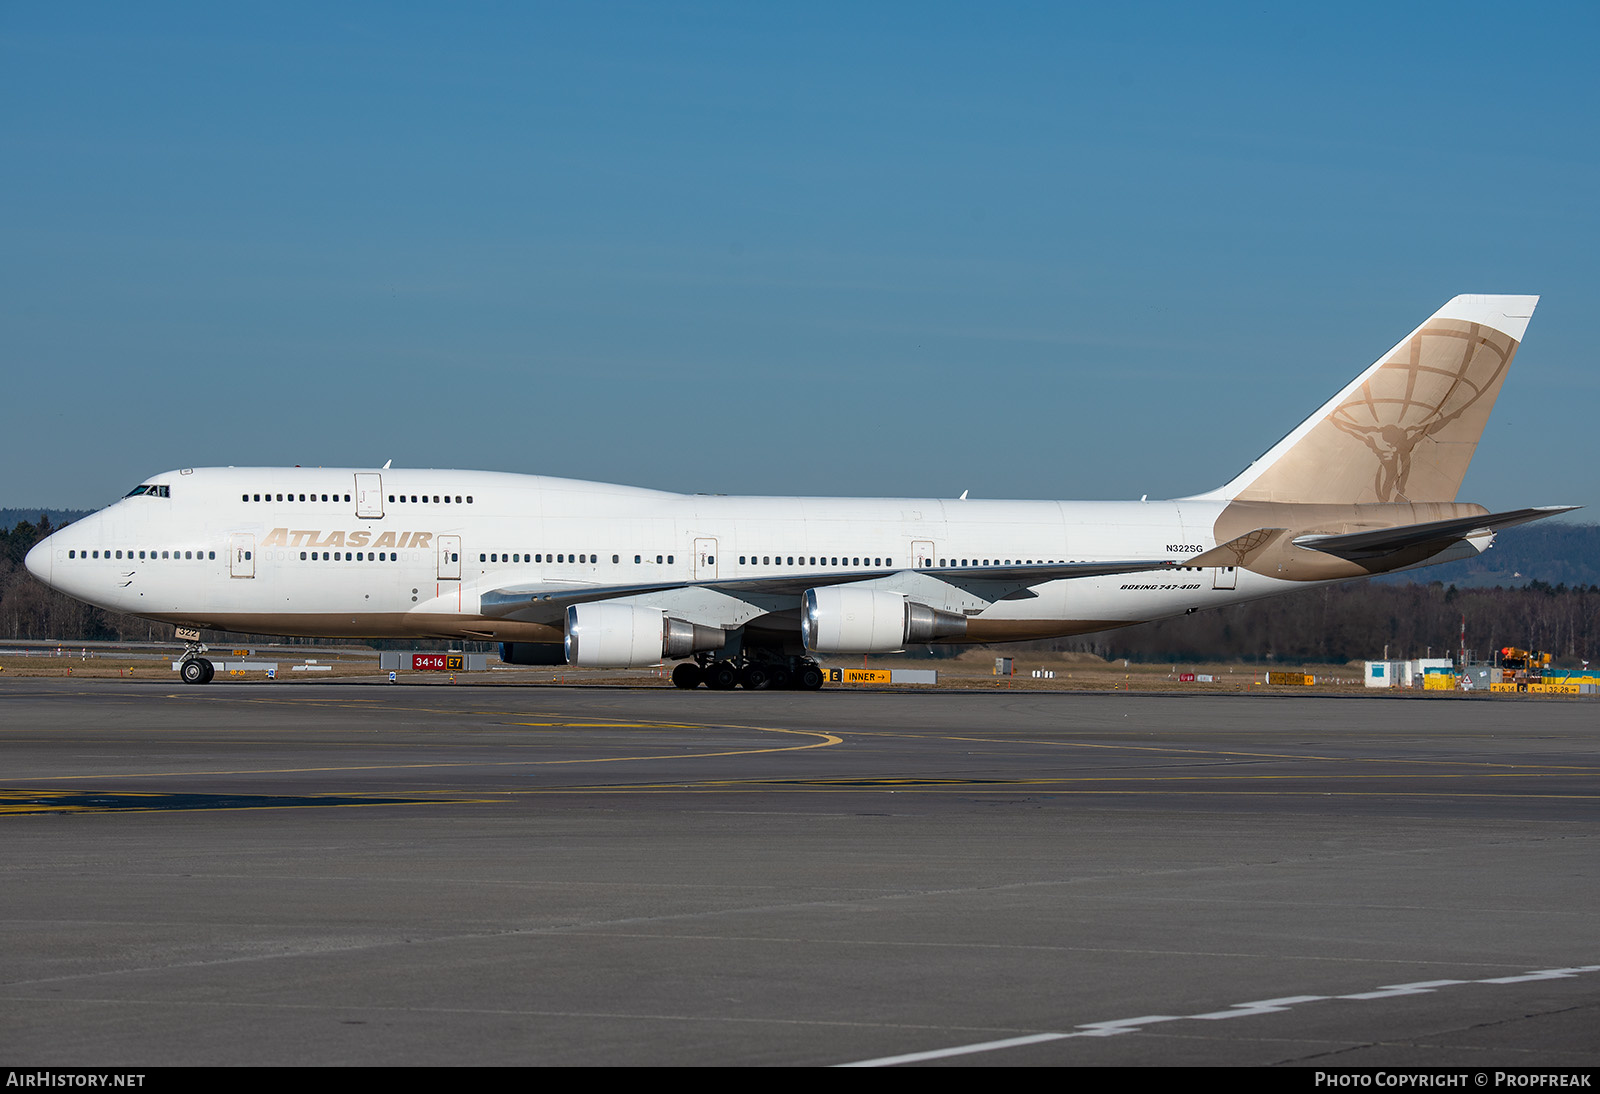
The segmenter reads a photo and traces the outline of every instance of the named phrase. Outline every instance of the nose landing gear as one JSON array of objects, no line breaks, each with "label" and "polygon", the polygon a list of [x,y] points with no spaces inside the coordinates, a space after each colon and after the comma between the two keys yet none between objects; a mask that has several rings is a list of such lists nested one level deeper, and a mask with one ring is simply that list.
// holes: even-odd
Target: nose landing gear
[{"label": "nose landing gear", "polygon": [[214,665],[207,659],[197,656],[181,661],[180,676],[186,684],[205,684],[211,682],[215,673]]},{"label": "nose landing gear", "polygon": [[176,637],[186,642],[185,649],[179,660],[179,675],[185,684],[210,684],[215,674],[214,664],[203,656],[209,648],[200,641],[200,632],[194,629],[178,627],[176,631]]}]

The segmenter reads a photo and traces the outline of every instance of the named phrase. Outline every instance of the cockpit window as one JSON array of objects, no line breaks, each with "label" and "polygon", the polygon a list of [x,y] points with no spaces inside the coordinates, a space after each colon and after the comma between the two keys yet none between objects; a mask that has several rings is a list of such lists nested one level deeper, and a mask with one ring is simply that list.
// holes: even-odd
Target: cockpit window
[{"label": "cockpit window", "polygon": [[141,484],[132,489],[125,497],[143,496],[162,497],[170,497],[170,487],[165,485]]}]

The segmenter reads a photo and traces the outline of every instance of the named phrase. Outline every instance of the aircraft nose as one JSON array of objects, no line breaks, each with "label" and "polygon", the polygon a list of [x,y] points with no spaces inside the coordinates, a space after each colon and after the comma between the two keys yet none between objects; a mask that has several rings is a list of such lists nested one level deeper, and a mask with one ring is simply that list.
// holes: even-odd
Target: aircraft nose
[{"label": "aircraft nose", "polygon": [[27,570],[46,584],[51,584],[53,552],[51,541],[52,537],[47,536],[28,551],[24,560]]}]

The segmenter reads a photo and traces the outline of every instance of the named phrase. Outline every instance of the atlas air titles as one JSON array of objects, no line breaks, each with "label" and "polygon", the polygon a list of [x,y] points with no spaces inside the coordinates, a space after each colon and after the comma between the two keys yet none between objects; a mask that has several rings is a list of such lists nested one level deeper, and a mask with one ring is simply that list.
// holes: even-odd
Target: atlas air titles
[{"label": "atlas air titles", "polygon": [[328,548],[417,549],[430,548],[434,532],[398,532],[386,531],[375,535],[371,530],[335,531],[325,533],[319,530],[299,530],[279,527],[274,529],[263,538],[260,544],[262,548],[281,547]]}]

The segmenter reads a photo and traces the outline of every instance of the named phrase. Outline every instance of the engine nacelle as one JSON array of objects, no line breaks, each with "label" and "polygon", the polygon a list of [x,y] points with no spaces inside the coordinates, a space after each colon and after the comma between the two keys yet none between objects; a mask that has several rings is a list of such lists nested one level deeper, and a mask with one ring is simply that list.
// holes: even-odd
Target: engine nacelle
[{"label": "engine nacelle", "polygon": [[804,597],[801,626],[804,646],[813,653],[865,653],[898,651],[911,644],[964,636],[968,625],[965,617],[909,601],[902,594],[879,590],[840,586],[809,589]]},{"label": "engine nacelle", "polygon": [[562,665],[567,662],[562,644],[546,643],[504,642],[500,644],[500,660],[507,664],[531,666],[541,666]]},{"label": "engine nacelle", "polygon": [[604,602],[569,606],[566,616],[565,654],[568,663],[585,667],[636,667],[656,664],[665,659],[685,658],[695,653],[719,649],[725,645],[727,633],[719,628],[705,627],[669,617],[660,609]]}]

